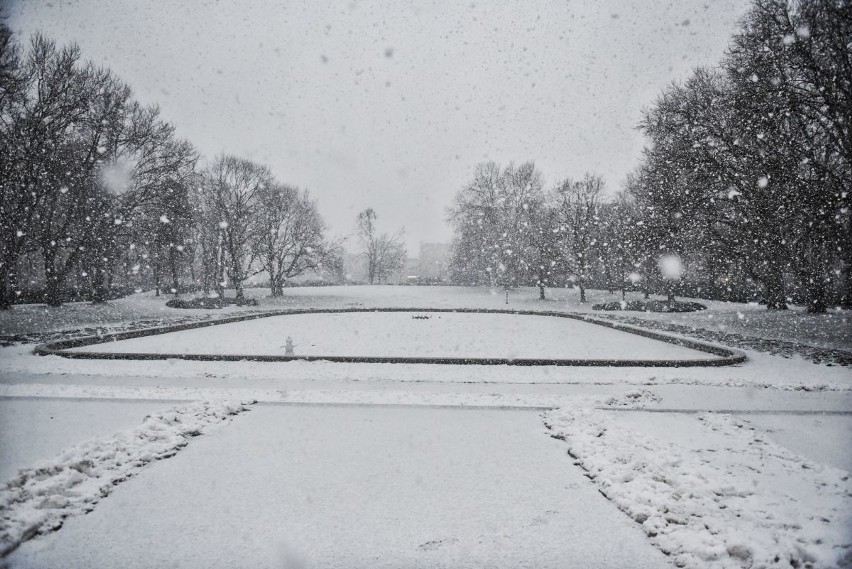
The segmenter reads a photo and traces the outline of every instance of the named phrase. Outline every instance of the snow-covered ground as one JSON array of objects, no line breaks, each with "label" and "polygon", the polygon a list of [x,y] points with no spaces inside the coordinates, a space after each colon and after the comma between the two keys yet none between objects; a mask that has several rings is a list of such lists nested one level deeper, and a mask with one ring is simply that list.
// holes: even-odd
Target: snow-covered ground
[{"label": "snow-covered ground", "polygon": [[32,467],[21,469],[0,489],[0,554],[6,556],[34,535],[48,533],[60,528],[67,517],[92,511],[97,503],[111,493],[114,487],[135,475],[149,463],[171,457],[188,444],[188,439],[201,435],[210,427],[246,410],[242,403],[197,403],[146,416],[142,425],[119,433],[115,436],[90,439],[64,450],[54,458],[34,463]]},{"label": "snow-covered ground", "polygon": [[85,440],[102,436],[109,436],[118,431],[138,426],[146,416],[162,409],[165,404],[156,401],[112,400],[107,404],[103,401],[83,399],[74,401],[66,399],[38,398],[0,399],[0,480],[5,481],[13,477],[19,469],[26,468],[38,462],[48,461],[65,449]]},{"label": "snow-covered ground", "polygon": [[[724,414],[640,413],[609,412],[596,408],[601,401],[577,399],[573,404],[548,414],[546,421],[555,437],[566,441],[571,456],[600,487],[603,493],[641,526],[654,543],[680,567],[840,567],[852,563],[852,483],[849,472],[808,459],[772,441],[771,435],[743,418]],[[654,397],[650,392],[644,392],[637,396]]]},{"label": "snow-covered ground", "polygon": [[[70,520],[62,531],[24,545],[10,560],[17,567],[113,568],[182,567],[253,567],[370,568],[427,567],[562,568],[568,566],[595,568],[629,567],[654,568],[667,566],[664,556],[647,543],[639,527],[601,497],[555,441],[547,436],[536,412],[379,408],[326,408],[266,406],[253,409],[216,435],[194,441],[184,452],[119,488],[90,515]],[[91,547],[88,536],[95,536],[109,547]]]},{"label": "snow-covered ground", "polygon": [[[303,561],[307,567],[440,566],[499,566],[497,551],[507,566],[595,566],[630,566],[757,567],[760,559],[812,560],[815,567],[830,567],[848,553],[852,532],[848,516],[852,421],[852,369],[819,363],[788,350],[785,358],[753,345],[746,346],[747,362],[724,368],[583,368],[293,362],[96,361],[34,356],[35,341],[91,333],[273,308],[417,307],[589,311],[572,290],[550,291],[551,300],[539,302],[533,289],[512,292],[508,308],[502,292],[452,287],[333,287],[318,289],[288,289],[283,299],[266,298],[268,291],[248,290],[262,306],[228,311],[163,309],[164,300],[142,294],[97,308],[82,304],[57,310],[28,305],[0,313],[2,334],[29,334],[0,349],[0,468],[9,481],[19,469],[61,467],[84,439],[123,440],[144,418],[193,401],[260,400],[253,410],[211,430],[173,458],[152,463],[109,492],[87,516],[68,518],[60,532],[36,537],[3,561],[16,566],[272,566]],[[628,314],[638,319],[683,326],[683,334],[737,328],[737,335],[849,350],[849,312],[838,311],[818,317],[795,310],[773,313],[749,305],[707,302],[709,311],[685,315]],[[217,338],[218,325],[208,329],[220,346],[285,342],[287,331],[252,332],[263,319],[244,323],[246,333]],[[406,345],[403,332],[369,327],[374,345]],[[625,563],[615,545],[630,528],[637,538],[637,560]],[[566,330],[514,332],[522,346],[536,333],[556,347]],[[657,535],[626,514],[639,503],[648,505]],[[691,495],[675,501],[671,487],[653,480],[660,472]],[[2,509],[2,528],[18,527],[20,510]],[[490,326],[468,327],[471,345],[490,334]],[[630,465],[641,494],[617,478]],[[629,347],[620,338],[603,346],[616,357]],[[548,421],[566,442],[551,440],[540,413],[548,410]],[[418,474],[421,480],[442,480],[442,486],[403,483]],[[691,521],[687,525],[666,519],[666,507]],[[588,291],[591,302],[618,298],[599,291]],[[581,475],[593,463],[600,474],[591,481]],[[719,479],[738,492],[717,494]],[[596,424],[607,429],[602,437],[588,436]],[[577,525],[576,513],[591,520],[610,520]],[[575,547],[574,534],[583,535],[584,547]],[[304,341],[293,333],[297,354]],[[410,318],[404,324],[434,323]],[[741,514],[731,522],[725,510]],[[673,554],[661,556],[650,545]]]}]

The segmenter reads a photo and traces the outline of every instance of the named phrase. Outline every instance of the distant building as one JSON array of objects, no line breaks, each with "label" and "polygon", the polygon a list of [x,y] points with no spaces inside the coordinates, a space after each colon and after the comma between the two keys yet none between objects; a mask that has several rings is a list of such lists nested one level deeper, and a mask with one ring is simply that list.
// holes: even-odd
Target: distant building
[{"label": "distant building", "polygon": [[347,283],[366,283],[368,279],[366,261],[364,255],[359,253],[355,254],[346,252],[344,255],[344,270],[345,278]]},{"label": "distant building", "polygon": [[418,262],[417,275],[422,282],[427,283],[448,282],[448,274],[450,250],[450,245],[446,243],[421,243]]}]

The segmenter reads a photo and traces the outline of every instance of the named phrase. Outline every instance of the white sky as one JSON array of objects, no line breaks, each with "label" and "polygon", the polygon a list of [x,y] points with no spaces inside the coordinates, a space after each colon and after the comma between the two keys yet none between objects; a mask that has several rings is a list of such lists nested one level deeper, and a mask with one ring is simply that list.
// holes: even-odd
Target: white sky
[{"label": "white sky", "polygon": [[140,101],[160,104],[164,115],[209,158],[224,151],[268,164],[280,181],[311,189],[333,234],[351,234],[357,213],[369,206],[378,211],[380,228],[392,231],[404,225],[410,256],[417,256],[420,241],[449,241],[452,232],[445,222],[445,209],[481,160],[535,160],[549,187],[562,178],[592,171],[603,175],[611,191],[617,189],[637,161],[644,141],[635,128],[641,113],[670,81],[684,78],[694,66],[718,61],[747,6],[745,0],[640,0],[459,2],[455,1],[380,2],[256,1],[213,2],[161,0],[5,1],[3,16],[22,40],[37,30],[61,42],[77,41],[86,57],[108,66],[133,87]]}]

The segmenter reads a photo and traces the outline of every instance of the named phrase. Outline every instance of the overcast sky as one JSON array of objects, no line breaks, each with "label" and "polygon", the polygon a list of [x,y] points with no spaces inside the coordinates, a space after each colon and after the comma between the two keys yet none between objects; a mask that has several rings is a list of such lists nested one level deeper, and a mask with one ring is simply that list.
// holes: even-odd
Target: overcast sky
[{"label": "overcast sky", "polygon": [[635,129],[642,108],[648,106],[669,82],[685,78],[693,67],[718,61],[747,6],[744,0],[460,2],[456,1],[376,2],[263,1],[215,2],[132,0],[4,0],[8,25],[24,39],[38,30],[61,42],[77,41],[86,57],[109,67],[132,86],[141,102],[159,104],[164,115],[209,158],[226,151],[268,164],[280,181],[307,188],[318,198],[321,212],[335,235],[352,233],[357,212],[371,206],[378,212],[380,228],[392,231],[404,226],[410,255],[417,256],[420,242],[450,241],[445,209],[479,162],[491,159],[500,162],[534,160],[543,172],[548,187],[567,176],[577,177],[589,170],[603,175],[611,191],[617,190],[638,159],[644,140]]}]

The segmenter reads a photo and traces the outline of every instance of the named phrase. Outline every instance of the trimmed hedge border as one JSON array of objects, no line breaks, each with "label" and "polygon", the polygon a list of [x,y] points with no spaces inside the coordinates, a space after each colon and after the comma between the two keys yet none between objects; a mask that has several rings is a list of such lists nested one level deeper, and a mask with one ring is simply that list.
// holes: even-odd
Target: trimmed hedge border
[{"label": "trimmed hedge border", "polygon": [[[282,310],[240,315],[207,321],[195,322],[51,342],[36,346],[34,353],[40,355],[54,355],[72,359],[145,360],[243,361],[277,362],[296,361],[323,361],[357,363],[385,363],[483,365],[546,366],[669,367],[715,367],[739,364],[746,360],[745,353],[736,350],[640,328],[616,322],[604,320],[577,313],[525,310],[413,308],[359,308],[325,309],[319,308]],[[122,340],[277,316],[313,314],[358,313],[361,312],[483,313],[490,314],[549,316],[573,319],[716,355],[719,359],[651,360],[598,359],[497,358],[405,357],[247,355],[81,352],[67,351],[70,349]]]}]

